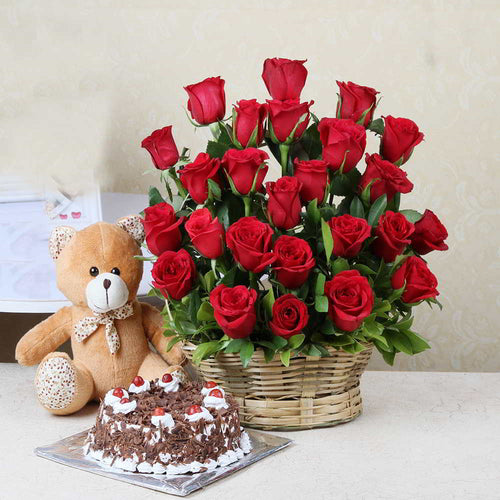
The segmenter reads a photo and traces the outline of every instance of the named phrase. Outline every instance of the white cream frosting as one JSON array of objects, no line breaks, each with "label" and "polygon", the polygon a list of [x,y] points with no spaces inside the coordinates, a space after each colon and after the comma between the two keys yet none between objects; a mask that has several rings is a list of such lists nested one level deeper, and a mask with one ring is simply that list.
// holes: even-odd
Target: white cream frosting
[{"label": "white cream frosting", "polygon": [[185,418],[190,422],[196,422],[202,419],[206,420],[207,421],[213,421],[213,417],[209,411],[204,407],[201,407],[202,412],[195,413],[191,415],[187,414],[185,414]]},{"label": "white cream frosting", "polygon": [[151,421],[154,426],[159,427],[166,427],[170,430],[172,430],[175,425],[175,423],[171,414],[167,413],[163,414],[165,415],[154,415],[151,417]]},{"label": "white cream frosting", "polygon": [[225,392],[223,388],[217,385],[215,387],[209,388],[202,387],[201,391],[200,391],[202,395],[207,396],[212,390],[216,389],[220,390],[223,395],[224,396],[225,396]]},{"label": "white cream frosting", "polygon": [[123,398],[128,398],[129,394],[128,393],[125,389],[122,389],[123,393],[123,397],[118,397],[113,395],[114,388],[106,393],[104,400],[104,404],[109,406],[113,406],[115,403],[119,403],[119,401]]},{"label": "white cream frosting", "polygon": [[129,392],[134,393],[139,393],[149,391],[151,387],[149,381],[145,379],[143,384],[139,386],[137,386],[133,383],[131,384],[129,388]]},{"label": "white cream frosting", "polygon": [[129,403],[122,403],[118,402],[118,403],[113,405],[113,413],[115,414],[120,413],[127,414],[135,410],[137,406],[137,404],[135,400],[131,401],[127,402]]},{"label": "white cream frosting", "polygon": [[206,395],[203,401],[204,406],[211,408],[220,409],[224,408],[224,409],[228,408],[228,404],[226,403],[225,398],[219,398],[214,396]]},{"label": "white cream frosting", "polygon": [[158,385],[163,388],[165,392],[174,392],[178,391],[180,384],[179,380],[175,375],[171,374],[172,376],[172,381],[168,382],[167,383],[163,382],[161,378],[158,380]]}]

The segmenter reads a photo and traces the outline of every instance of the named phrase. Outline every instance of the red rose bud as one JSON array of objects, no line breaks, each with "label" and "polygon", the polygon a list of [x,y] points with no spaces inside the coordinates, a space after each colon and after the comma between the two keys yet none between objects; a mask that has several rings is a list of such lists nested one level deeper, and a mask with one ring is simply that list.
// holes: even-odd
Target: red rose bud
[{"label": "red rose bud", "polygon": [[216,158],[212,158],[206,153],[199,153],[193,162],[186,165],[179,172],[180,179],[182,184],[188,191],[192,199],[198,204],[203,204],[206,200],[208,196],[208,179],[211,179],[220,185],[219,172],[220,160]]},{"label": "red rose bud", "polygon": [[257,292],[253,289],[249,289],[242,285],[231,288],[222,284],[214,288],[210,294],[210,302],[214,310],[214,316],[217,323],[221,328],[225,334],[234,339],[248,337],[252,332],[256,322],[255,303],[257,299]]},{"label": "red rose bud", "polygon": [[186,230],[195,248],[205,257],[211,259],[216,259],[221,256],[224,250],[224,228],[217,217],[213,218],[210,212],[206,207],[195,211],[191,214],[185,225]]},{"label": "red rose bud", "polygon": [[[222,162],[222,166],[234,184],[237,191],[242,195],[246,195],[250,192],[255,181],[255,191],[259,191],[261,187],[268,170],[268,166],[265,162],[269,157],[265,151],[251,147],[242,150],[236,149],[229,149],[224,155]],[[256,174],[258,179],[255,179]]]},{"label": "red rose bud", "polygon": [[144,379],[140,376],[136,376],[133,380],[133,384],[138,387],[142,386],[144,383]]},{"label": "red rose bud", "polygon": [[202,410],[201,406],[197,405],[192,405],[187,409],[187,413],[188,415],[192,415],[197,413],[201,413],[202,411]]},{"label": "red rose bud", "polygon": [[333,279],[325,284],[325,295],[327,296],[329,304],[329,315],[334,325],[343,330],[350,332],[356,330],[371,313],[374,303],[374,295],[369,282],[367,278],[363,276],[356,270],[348,270],[336,274]]},{"label": "red rose bud", "polygon": [[322,118],[318,126],[318,130],[320,134],[320,139],[323,146],[323,160],[327,162],[330,168],[336,171],[341,169],[344,174],[350,171],[357,165],[363,154],[366,146],[366,132],[364,127],[349,119]]},{"label": "red rose bud", "polygon": [[404,118],[395,118],[391,116],[383,117],[385,123],[384,132],[381,141],[381,154],[383,158],[393,163],[400,165],[404,164],[410,157],[415,146],[424,140],[424,134],[420,132],[418,126],[411,120]]},{"label": "red rose bud", "polygon": [[383,159],[380,155],[376,154],[371,155],[366,154],[365,158],[367,167],[360,180],[359,191],[361,192],[373,181],[370,187],[370,199],[372,203],[383,194],[387,194],[387,200],[391,201],[396,193],[408,193],[412,191],[413,185],[407,178],[407,174],[400,168],[390,162]]},{"label": "red rose bud", "polygon": [[379,92],[372,88],[358,85],[351,82],[341,82],[337,81],[340,93],[337,108],[337,118],[350,119],[357,123],[363,120],[361,124],[365,127],[369,125],[372,120],[376,105],[376,96]]},{"label": "red rose bud", "polygon": [[436,297],[439,293],[437,289],[438,282],[434,274],[429,269],[425,261],[418,257],[414,256],[407,257],[399,268],[393,274],[391,280],[392,287],[396,290],[402,288],[405,284],[405,288],[401,300],[409,304],[416,303],[428,298]]},{"label": "red rose bud", "polygon": [[273,264],[273,269],[277,279],[285,288],[292,289],[298,288],[304,284],[315,265],[315,260],[313,256],[311,248],[308,242],[302,239],[293,236],[281,235],[275,242],[273,250],[276,260]]},{"label": "red rose bud", "polygon": [[407,245],[411,243],[410,238],[414,230],[414,225],[408,221],[404,215],[400,213],[396,213],[388,211],[380,217],[378,224],[375,230],[376,239],[373,244],[373,252],[380,257],[386,262],[393,262],[398,255],[402,254]]},{"label": "red rose bud", "polygon": [[254,99],[250,100],[242,100],[238,101],[234,108],[233,132],[235,137],[242,147],[257,146],[262,142],[264,135],[264,122],[267,115],[267,104],[260,104]]},{"label": "red rose bud", "polygon": [[201,82],[184,87],[189,97],[187,108],[190,112],[193,119],[201,125],[206,125],[223,119],[225,114],[225,96],[224,87],[225,81],[219,77],[206,78]]},{"label": "red rose bud", "polygon": [[434,213],[427,209],[421,219],[415,223],[415,231],[411,237],[412,246],[416,252],[422,255],[426,254],[434,250],[444,251],[448,249],[448,245],[443,241],[448,237],[448,233],[445,227]]},{"label": "red rose bud", "polygon": [[222,393],[219,389],[213,389],[213,390],[209,392],[209,396],[218,398],[222,398],[224,397]]},{"label": "red rose bud", "polygon": [[[315,101],[301,103],[297,100],[287,100],[283,101],[277,100],[268,100],[269,112],[269,120],[272,131],[277,141],[283,143],[287,141],[294,129],[295,131],[292,139],[299,139],[302,135],[307,127],[310,117],[309,108]],[[308,115],[299,125],[298,123],[304,115]]]},{"label": "red rose bud", "polygon": [[208,381],[204,383],[204,388],[209,389],[214,388],[218,385],[214,382],[212,381]]},{"label": "red rose bud", "polygon": [[168,383],[172,382],[173,378],[171,374],[169,373],[165,373],[162,377],[162,382],[164,383]]},{"label": "red rose bud", "polygon": [[121,388],[115,388],[113,391],[112,395],[118,398],[122,398],[124,394],[123,389]]},{"label": "red rose bud", "polygon": [[182,249],[176,252],[168,251],[163,253],[153,265],[152,272],[153,286],[159,289],[164,296],[176,300],[181,300],[192,288],[196,278],[196,270],[195,265],[187,250]]},{"label": "red rose bud", "polygon": [[160,407],[156,407],[158,408],[155,408],[152,414],[154,416],[161,416],[165,415],[165,412],[164,408]]},{"label": "red rose bud", "polygon": [[287,294],[278,298],[274,303],[272,309],[272,319],[269,324],[273,334],[287,339],[294,335],[299,334],[306,326],[309,320],[308,310],[306,304],[292,294]]},{"label": "red rose bud", "polygon": [[155,167],[160,170],[164,170],[176,164],[179,159],[179,155],[178,150],[172,135],[172,126],[168,126],[155,131],[148,137],[143,140],[141,144],[141,147],[145,148],[150,154]]},{"label": "red rose bud", "polygon": [[371,227],[365,219],[354,217],[348,214],[345,214],[340,216],[334,217],[328,221],[332,234],[334,244],[333,255],[340,257],[352,258],[360,252],[363,242],[370,237],[371,231]]},{"label": "red rose bud", "polygon": [[284,101],[290,99],[299,99],[307,77],[308,72],[304,65],[307,60],[291,60],[283,58],[271,58],[264,61],[262,77],[269,93],[273,99]]},{"label": "red rose bud", "polygon": [[229,227],[227,231],[226,238],[227,247],[230,249],[235,260],[244,268],[248,271],[256,273],[263,271],[266,267],[274,262],[275,257],[271,250],[273,231],[269,225],[260,221],[255,217],[243,217]]},{"label": "red rose bud", "polygon": [[307,203],[314,199],[318,199],[318,203],[322,203],[324,198],[326,186],[328,181],[327,163],[321,160],[316,160],[302,161],[295,157],[294,164],[294,176],[301,182],[302,186],[300,192],[300,197],[303,203]]},{"label": "red rose bud", "polygon": [[184,221],[183,217],[177,219],[174,208],[167,203],[163,202],[144,209],[144,218],[142,221],[145,232],[145,237],[148,248],[154,255],[159,256],[165,251],[174,251],[180,248],[181,240],[181,234],[179,226]]},{"label": "red rose bud", "polygon": [[126,404],[130,402],[130,399],[128,398],[123,398],[120,400],[120,404]]},{"label": "red rose bud", "polygon": [[299,193],[302,185],[296,177],[289,177],[285,176],[280,178],[275,182],[267,182],[266,187],[269,198],[267,208],[269,217],[272,222],[277,228],[287,230],[297,225],[300,221],[300,213],[302,208]]}]

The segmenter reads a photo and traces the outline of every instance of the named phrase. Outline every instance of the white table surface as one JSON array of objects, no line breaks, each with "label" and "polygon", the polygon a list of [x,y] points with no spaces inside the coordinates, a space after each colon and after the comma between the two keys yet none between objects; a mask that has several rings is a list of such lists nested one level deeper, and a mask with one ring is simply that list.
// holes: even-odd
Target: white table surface
[{"label": "white table surface", "polygon": [[[277,434],[292,438],[295,442],[292,446],[200,491],[187,498],[231,500],[293,499],[433,499],[500,499],[500,374],[396,372],[367,372],[363,377],[364,414],[351,423],[331,428]],[[94,421],[97,405],[90,405],[74,416],[54,417],[38,406],[33,391],[32,379],[35,369],[0,363],[0,499],[81,499],[97,500],[160,499],[163,494],[63,466],[35,456],[32,450],[88,428]]]}]

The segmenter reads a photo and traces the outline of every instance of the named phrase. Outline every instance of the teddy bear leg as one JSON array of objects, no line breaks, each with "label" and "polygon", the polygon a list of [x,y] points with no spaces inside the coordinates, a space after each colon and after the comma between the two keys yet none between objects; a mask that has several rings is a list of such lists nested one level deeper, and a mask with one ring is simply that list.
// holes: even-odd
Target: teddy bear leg
[{"label": "teddy bear leg", "polygon": [[75,412],[82,408],[91,398],[93,391],[94,384],[91,374],[82,363],[72,360],[66,353],[54,352],[46,356],[39,365],[35,378],[35,386],[37,397],[42,406],[52,413],[59,415],[67,415]]},{"label": "teddy bear leg", "polygon": [[170,365],[158,354],[151,351],[147,354],[142,363],[138,374],[146,380],[153,380],[162,376],[163,374],[177,372],[177,375],[182,379],[186,377],[185,373],[180,365]]}]

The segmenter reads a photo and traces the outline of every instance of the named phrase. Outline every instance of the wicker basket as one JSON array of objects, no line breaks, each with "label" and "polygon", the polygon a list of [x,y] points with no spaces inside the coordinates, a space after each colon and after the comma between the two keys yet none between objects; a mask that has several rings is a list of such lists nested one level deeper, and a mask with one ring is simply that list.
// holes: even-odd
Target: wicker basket
[{"label": "wicker basket", "polygon": [[[249,427],[267,430],[296,430],[330,426],[351,421],[362,412],[362,402],[360,392],[360,378],[366,367],[372,352],[372,345],[368,344],[365,350],[356,354],[352,354],[330,348],[331,357],[316,357],[298,356],[291,359],[289,367],[283,366],[278,358],[266,364],[262,350],[256,350],[247,368],[243,368],[238,354],[229,354],[219,353],[216,357],[205,360],[195,369],[204,380],[213,380],[234,395],[240,406],[240,418],[243,424]],[[186,344],[182,347],[187,357],[191,360],[195,345]]]}]

